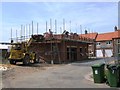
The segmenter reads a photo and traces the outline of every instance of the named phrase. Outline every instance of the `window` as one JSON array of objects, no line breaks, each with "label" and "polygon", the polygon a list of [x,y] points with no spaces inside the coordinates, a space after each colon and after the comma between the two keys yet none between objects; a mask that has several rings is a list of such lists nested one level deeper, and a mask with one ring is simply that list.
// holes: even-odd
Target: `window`
[{"label": "window", "polygon": [[120,43],[120,39],[118,39],[118,43]]},{"label": "window", "polygon": [[99,42],[97,42],[97,46],[100,46],[101,43]]},{"label": "window", "polygon": [[85,54],[87,52],[87,48],[85,46]]},{"label": "window", "polygon": [[81,47],[80,49],[80,53],[84,52],[83,51]]},{"label": "window", "polygon": [[118,53],[120,53],[120,48],[118,48]]},{"label": "window", "polygon": [[19,45],[13,45],[12,48],[14,50],[21,50],[21,45],[17,44]]},{"label": "window", "polygon": [[111,44],[111,41],[107,41],[106,44],[109,45]]}]

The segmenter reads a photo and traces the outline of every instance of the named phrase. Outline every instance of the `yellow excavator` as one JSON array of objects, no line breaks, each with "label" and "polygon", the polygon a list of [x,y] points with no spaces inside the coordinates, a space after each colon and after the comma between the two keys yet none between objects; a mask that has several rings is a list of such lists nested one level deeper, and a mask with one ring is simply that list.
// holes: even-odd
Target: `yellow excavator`
[{"label": "yellow excavator", "polygon": [[36,63],[40,61],[37,59],[36,58],[36,53],[30,50],[30,46],[32,42],[40,42],[44,41],[44,36],[42,35],[32,35],[32,36],[29,40],[25,42],[11,43],[11,47],[10,52],[8,57],[8,61],[9,59],[10,64],[16,64],[16,62],[23,62],[24,65],[29,65],[31,63]]},{"label": "yellow excavator", "polygon": [[10,54],[8,58],[8,59],[11,65],[12,64],[16,64],[16,62],[23,62],[24,65],[28,65],[32,62],[36,63],[36,56],[35,52],[30,52],[29,47],[32,41],[32,37],[28,42],[23,42],[19,43],[21,42],[17,43],[13,43],[10,45],[12,45],[10,50]]}]

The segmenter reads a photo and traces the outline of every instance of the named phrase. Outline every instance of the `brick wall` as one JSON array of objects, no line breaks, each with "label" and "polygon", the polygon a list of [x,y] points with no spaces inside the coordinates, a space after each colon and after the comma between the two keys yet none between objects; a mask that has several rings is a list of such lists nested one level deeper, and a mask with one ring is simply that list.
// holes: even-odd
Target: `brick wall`
[{"label": "brick wall", "polygon": [[[52,59],[55,63],[57,63],[61,62],[59,63],[68,62],[82,60],[88,58],[88,45],[89,44],[80,42],[72,41],[61,41],[61,42],[56,44],[55,42],[54,44],[48,43],[36,43],[31,45],[30,47],[30,51],[32,51],[36,53],[37,54],[37,58],[39,58],[39,56],[44,58],[45,61],[50,62],[51,62]],[[70,54],[68,51],[67,49],[71,49],[71,51]],[[84,51],[80,52],[80,48],[84,49],[82,50]],[[69,59],[68,56],[68,52],[70,55],[71,54]],[[52,53],[51,50],[51,44],[52,46]],[[57,51],[59,52],[56,52]]]}]

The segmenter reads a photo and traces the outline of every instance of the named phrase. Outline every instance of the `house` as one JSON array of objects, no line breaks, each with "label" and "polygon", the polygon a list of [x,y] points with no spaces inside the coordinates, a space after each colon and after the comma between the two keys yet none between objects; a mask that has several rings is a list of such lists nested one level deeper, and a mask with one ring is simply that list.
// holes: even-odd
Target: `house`
[{"label": "house", "polygon": [[6,53],[7,53],[9,49],[9,45],[6,45],[0,44],[0,60],[1,62],[3,58],[4,59],[6,55]]},{"label": "house", "polygon": [[117,34],[113,39],[113,53],[114,57],[118,60],[120,60],[120,30],[116,30],[116,34]]},{"label": "house", "polygon": [[113,56],[113,43],[112,38],[114,38],[114,32],[108,32],[110,33],[106,33],[98,34],[98,35],[96,39],[96,57],[109,57]]},{"label": "house", "polygon": [[87,38],[90,38],[94,40],[94,43],[89,44],[88,49],[89,57],[93,57],[91,56],[96,57],[94,56],[99,57],[110,57],[115,56],[113,57],[117,57],[120,55],[117,53],[120,53],[120,48],[119,50],[120,46],[119,44],[120,40],[119,42],[120,38],[120,31],[115,25],[114,32],[100,33],[101,34],[95,33],[87,33],[86,29],[85,32],[85,34],[83,34],[79,35]]},{"label": "house", "polygon": [[75,33],[72,33],[68,34],[67,32],[63,34],[58,34],[44,33],[44,40],[40,42],[32,42],[30,48],[32,52],[33,50],[36,54],[37,58],[39,58],[39,57],[47,62],[51,63],[49,62],[53,61],[55,63],[64,63],[76,61],[83,60],[88,58],[88,45],[93,42],[93,40],[89,38],[87,38],[80,36],[79,35]]},{"label": "house", "polygon": [[114,51],[115,47],[115,43],[117,38],[118,38],[118,33],[119,35],[120,31],[115,29],[115,31],[114,32],[110,32],[106,33],[98,34],[96,40],[96,57],[110,57],[114,56],[114,53],[115,49]]}]

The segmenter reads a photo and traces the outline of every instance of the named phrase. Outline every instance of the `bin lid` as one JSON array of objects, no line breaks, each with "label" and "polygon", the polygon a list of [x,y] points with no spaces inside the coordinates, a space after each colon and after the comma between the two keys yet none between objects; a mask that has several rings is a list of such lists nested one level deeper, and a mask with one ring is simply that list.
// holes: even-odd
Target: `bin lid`
[{"label": "bin lid", "polygon": [[106,64],[102,63],[99,63],[101,64],[95,64],[91,66],[93,67],[100,67]]},{"label": "bin lid", "polygon": [[109,64],[107,68],[110,69],[116,69],[120,68],[120,65],[112,64],[110,64],[110,66]]},{"label": "bin lid", "polygon": [[118,65],[118,68],[120,68],[120,65]]}]

